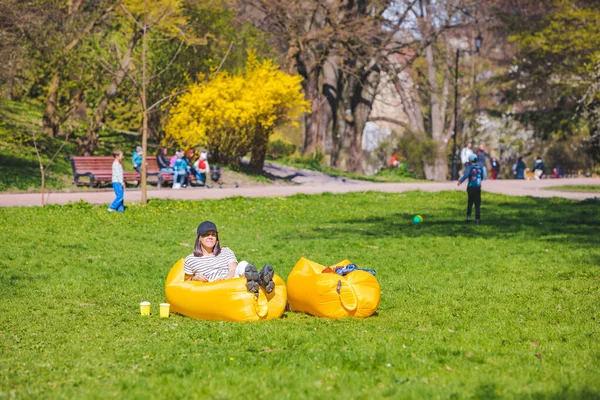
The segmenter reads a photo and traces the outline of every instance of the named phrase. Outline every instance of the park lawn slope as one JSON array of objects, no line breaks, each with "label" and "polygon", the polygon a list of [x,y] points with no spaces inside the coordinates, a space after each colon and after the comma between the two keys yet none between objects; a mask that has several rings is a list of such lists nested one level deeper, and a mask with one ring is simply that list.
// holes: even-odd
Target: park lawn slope
[{"label": "park lawn slope", "polygon": [[[32,103],[0,99],[0,192],[11,191],[37,191],[41,186],[41,177],[40,166],[36,150],[36,146],[45,168],[52,161],[46,173],[45,186],[53,190],[74,189],[71,164],[67,156],[77,154],[76,138],[72,137],[66,141],[64,136],[53,138],[40,134],[43,110],[40,106]],[[141,143],[141,138],[134,135],[123,134],[107,128],[101,130],[95,155],[108,157],[116,147],[123,150],[125,156],[124,161],[125,169],[133,171],[131,163],[131,153],[137,144]],[[87,126],[85,122],[79,122],[73,130],[76,136],[84,134]]]},{"label": "park lawn slope", "polygon": [[[105,207],[80,203],[42,208],[0,208],[0,304],[0,398],[275,398],[279,399],[480,398],[596,398],[600,396],[600,285],[600,202],[528,198],[483,194],[483,225],[464,225],[464,192],[387,194],[370,192],[252,199],[238,198],[210,201],[152,201],[146,206],[130,206],[125,214],[108,213]],[[327,320],[287,311],[282,319],[255,323],[206,322],[175,315],[168,319],[158,319],[158,304],[164,300],[164,280],[175,261],[191,253],[198,223],[207,218],[217,224],[222,244],[231,247],[239,258],[258,264],[271,263],[285,280],[300,256],[328,265],[347,258],[362,267],[376,269],[382,292],[378,314],[366,319]],[[138,303],[144,300],[152,302],[152,317],[140,317]],[[415,213],[424,216],[424,224],[412,224]]]}]

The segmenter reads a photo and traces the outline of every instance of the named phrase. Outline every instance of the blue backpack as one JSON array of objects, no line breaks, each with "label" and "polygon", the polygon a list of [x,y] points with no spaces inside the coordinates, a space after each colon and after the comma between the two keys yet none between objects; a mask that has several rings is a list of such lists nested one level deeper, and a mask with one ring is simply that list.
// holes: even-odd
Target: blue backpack
[{"label": "blue backpack", "polygon": [[476,164],[472,166],[469,178],[468,187],[481,187],[481,183],[483,174],[482,168],[478,165]]}]

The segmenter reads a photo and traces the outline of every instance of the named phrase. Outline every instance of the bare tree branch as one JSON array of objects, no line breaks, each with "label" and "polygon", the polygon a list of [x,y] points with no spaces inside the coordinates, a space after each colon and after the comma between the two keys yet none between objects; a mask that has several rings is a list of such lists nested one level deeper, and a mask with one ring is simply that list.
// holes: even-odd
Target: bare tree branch
[{"label": "bare tree branch", "polygon": [[148,112],[149,112],[154,108],[163,102],[179,95],[183,93],[185,93],[189,91],[189,89],[185,89],[165,97],[161,99],[149,107],[148,108]]},{"label": "bare tree branch", "polygon": [[138,21],[129,11],[121,1],[119,4],[120,7],[132,20],[141,30],[144,30],[146,27],[139,22]]},{"label": "bare tree branch", "polygon": [[182,43],[181,41],[174,55],[165,68],[163,69],[159,72],[148,79],[148,83],[149,82],[153,80],[161,75],[170,67],[177,57],[183,45],[183,41]]},{"label": "bare tree branch", "polygon": [[226,53],[215,72],[213,74],[213,78],[217,75],[224,63],[227,58],[234,43],[233,40],[230,44]]}]

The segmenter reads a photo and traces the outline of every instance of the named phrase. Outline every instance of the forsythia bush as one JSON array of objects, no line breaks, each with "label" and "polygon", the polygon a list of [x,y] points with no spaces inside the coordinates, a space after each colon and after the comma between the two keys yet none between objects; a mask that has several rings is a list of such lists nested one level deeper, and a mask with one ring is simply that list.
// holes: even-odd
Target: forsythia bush
[{"label": "forsythia bush", "polygon": [[167,138],[173,140],[183,147],[206,146],[221,163],[236,164],[248,151],[252,153],[251,166],[262,169],[267,148],[268,138],[276,125],[291,121],[308,110],[308,102],[304,100],[301,90],[301,77],[288,75],[279,70],[270,60],[260,61],[250,52],[244,73],[233,75],[223,72],[209,80],[202,76],[199,83],[195,83],[187,87],[189,91],[182,95],[170,110],[168,123],[165,129]]}]

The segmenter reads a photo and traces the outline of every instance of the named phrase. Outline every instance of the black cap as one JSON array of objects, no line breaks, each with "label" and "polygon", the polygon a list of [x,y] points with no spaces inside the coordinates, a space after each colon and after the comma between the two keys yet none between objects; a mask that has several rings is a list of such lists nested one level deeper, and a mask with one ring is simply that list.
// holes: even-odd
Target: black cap
[{"label": "black cap", "polygon": [[208,221],[204,221],[198,226],[197,230],[197,234],[199,235],[203,235],[210,231],[214,231],[218,233],[216,225],[212,222]]}]

